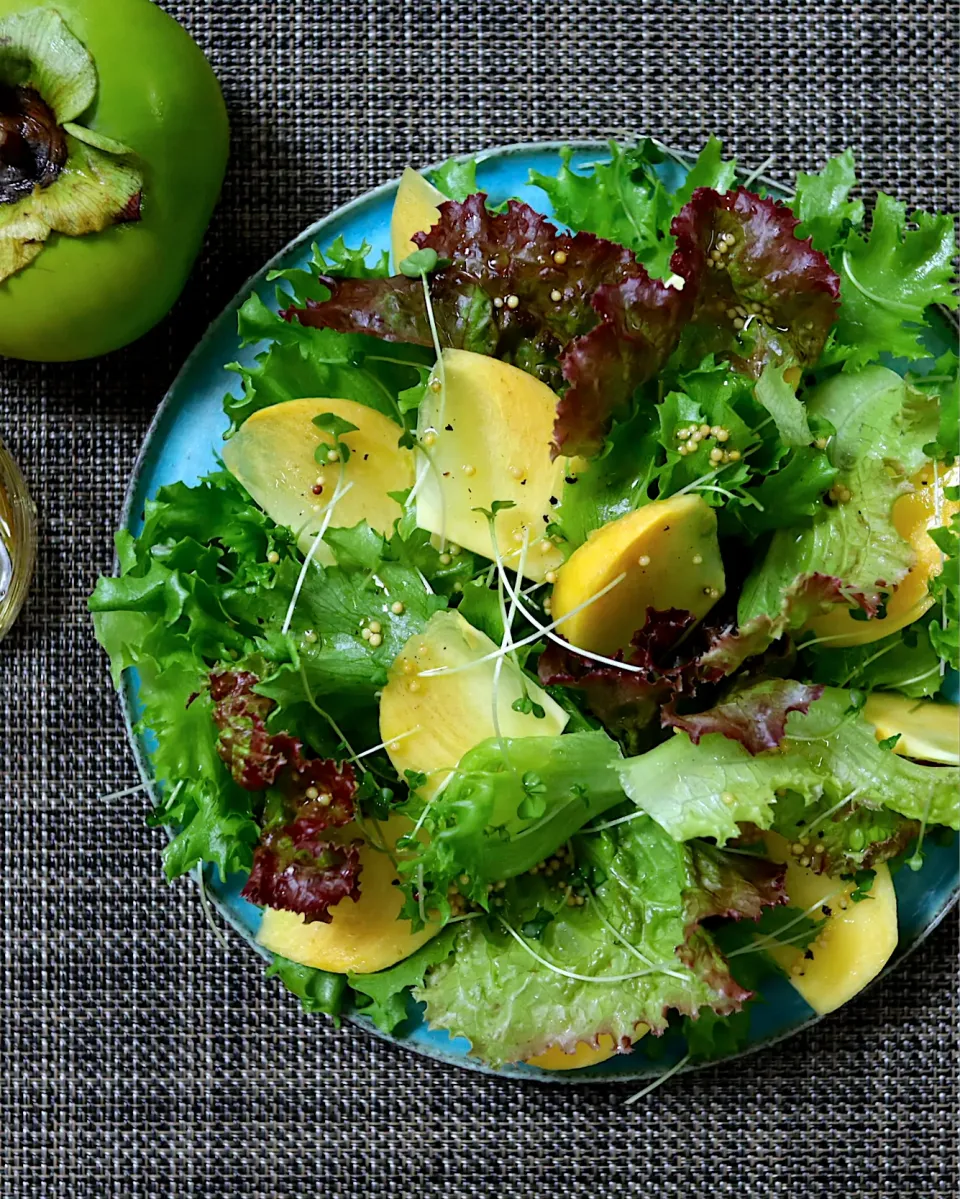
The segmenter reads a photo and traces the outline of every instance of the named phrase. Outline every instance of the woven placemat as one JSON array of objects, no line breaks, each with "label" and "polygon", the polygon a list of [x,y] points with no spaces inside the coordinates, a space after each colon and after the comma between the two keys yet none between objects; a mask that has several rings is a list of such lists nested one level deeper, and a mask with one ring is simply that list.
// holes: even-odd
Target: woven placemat
[{"label": "woven placemat", "polygon": [[108,569],[123,489],[151,414],[204,327],[253,270],[317,215],[416,164],[499,142],[640,131],[695,147],[713,130],[751,166],[776,153],[772,174],[815,167],[827,154],[852,145],[865,181],[916,205],[957,208],[957,4],[951,0],[661,2],[454,0],[165,0],[210,55],[223,83],[235,130],[232,168],[203,258],[172,318],[137,346],[97,363],[52,368],[0,362],[0,427],[27,474],[41,509],[42,537],[34,592],[17,630],[0,648],[2,813],[0,1063],[0,1194],[11,1199],[119,1197],[488,1197],[492,1199],[737,1196],[848,1197],[957,1195],[957,916],[953,914],[895,976],[809,1031],[745,1061],[673,1079],[638,1107],[624,1108],[622,1087],[552,1088],[493,1079],[440,1066],[300,1011],[240,942],[225,953],[204,924],[192,884],[165,884],[158,859],[161,834],[145,829],[140,796],[103,805],[98,798],[137,779],[83,604],[99,570]]}]

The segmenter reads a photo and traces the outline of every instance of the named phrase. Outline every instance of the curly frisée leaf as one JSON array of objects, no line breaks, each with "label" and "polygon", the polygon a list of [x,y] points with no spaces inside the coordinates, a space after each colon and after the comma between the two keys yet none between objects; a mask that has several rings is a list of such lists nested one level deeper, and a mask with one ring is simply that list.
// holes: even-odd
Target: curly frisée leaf
[{"label": "curly fris\u00e9e leaf", "polygon": [[717,734],[708,734],[695,746],[683,732],[644,755],[625,760],[619,769],[624,790],[642,810],[654,817],[673,838],[711,837],[721,844],[739,835],[739,825],[746,822],[768,829],[776,818],[776,804],[779,791],[794,791],[808,804],[823,798],[838,803],[856,792],[864,806],[883,808],[909,818],[960,828],[960,771],[953,767],[922,766],[879,747],[873,728],[850,703],[850,692],[827,688],[806,714],[796,711],[789,716],[786,736],[778,748],[751,755],[739,742]]},{"label": "curly fris\u00e9e leaf", "polygon": [[254,291],[238,313],[238,333],[243,347],[266,343],[252,364],[232,363],[226,368],[240,375],[243,387],[241,396],[226,395],[224,409],[231,422],[231,434],[254,412],[281,402],[309,396],[352,399],[397,420],[399,392],[416,388],[420,370],[427,365],[431,355],[415,346],[399,346],[385,356],[383,345],[372,338],[314,329],[284,320],[277,310],[329,296],[319,277],[360,279],[385,277],[389,270],[386,256],[368,265],[369,245],[350,251],[339,237],[324,255],[315,245],[309,269],[272,272],[267,279],[280,282],[272,308]]},{"label": "curly fris\u00e9e leaf", "polygon": [[863,225],[864,207],[862,200],[851,200],[848,195],[856,183],[853,151],[848,149],[840,155],[829,160],[818,174],[797,173],[795,197],[790,205],[800,222],[798,236],[810,237],[813,247],[827,254],[853,230]]},{"label": "curly fris\u00e9e leaf", "polygon": [[911,360],[926,357],[928,353],[919,336],[926,324],[926,309],[935,304],[957,307],[952,263],[956,252],[953,218],[949,214],[933,215],[916,211],[911,219],[916,228],[908,229],[905,205],[882,193],[878,196],[868,236],[852,230],[842,248],[833,256],[840,272],[842,301],[836,331],[837,344],[827,356],[830,361],[845,361],[846,369],[855,369],[884,354]]},{"label": "curly fris\u00e9e leaf", "polygon": [[[700,908],[699,901],[688,902],[689,891],[698,885],[688,849],[664,834],[650,819],[639,819],[608,833],[578,839],[575,846],[580,869],[601,880],[586,894],[584,904],[569,905],[565,894],[541,876],[526,875],[507,884],[494,916],[465,922],[456,936],[454,954],[432,970],[414,996],[426,1004],[426,1021],[470,1040],[473,1052],[492,1065],[534,1057],[553,1045],[571,1053],[579,1043],[596,1045],[601,1035],[609,1035],[621,1051],[629,1049],[641,1025],[663,1032],[670,1010],[695,1015],[703,1008],[726,1013],[736,1012],[750,995],[733,978],[705,930],[688,930],[691,911]],[[525,937],[518,929],[546,911],[554,918],[538,921],[539,937]]]},{"label": "curly fris\u00e9e leaf", "polygon": [[598,161],[576,170],[571,166],[574,149],[565,146],[560,152],[561,166],[554,177],[531,171],[530,180],[548,195],[556,218],[574,230],[590,232],[633,249],[653,276],[666,277],[670,272],[669,261],[675,245],[669,231],[672,220],[698,187],[709,187],[723,193],[733,184],[736,163],[722,160],[722,143],[711,135],[678,192],[670,193],[655,169],[665,160],[665,154],[648,138],[626,147],[609,142],[609,161]]},{"label": "curly fris\u00e9e leaf", "polygon": [[370,1019],[384,1032],[392,1033],[409,1015],[407,1001],[411,988],[422,986],[427,972],[450,956],[457,933],[457,926],[449,926],[408,957],[388,969],[371,974],[349,974],[348,980],[357,997],[357,1011]]}]

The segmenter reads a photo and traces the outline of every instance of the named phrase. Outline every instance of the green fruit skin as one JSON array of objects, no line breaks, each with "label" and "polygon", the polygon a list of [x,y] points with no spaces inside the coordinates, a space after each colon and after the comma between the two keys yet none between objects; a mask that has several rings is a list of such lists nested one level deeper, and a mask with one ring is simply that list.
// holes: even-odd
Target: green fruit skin
[{"label": "green fruit skin", "polygon": [[134,149],[144,174],[142,220],[81,237],[52,236],[34,262],[0,284],[0,355],[36,361],[70,361],[98,356],[137,340],[167,314],[181,292],[201,244],[221,188],[229,150],[229,123],[219,83],[201,50],[181,26],[149,0],[0,0],[0,17],[39,7],[55,7],[94,58],[98,73],[98,91],[94,106],[77,121]]}]

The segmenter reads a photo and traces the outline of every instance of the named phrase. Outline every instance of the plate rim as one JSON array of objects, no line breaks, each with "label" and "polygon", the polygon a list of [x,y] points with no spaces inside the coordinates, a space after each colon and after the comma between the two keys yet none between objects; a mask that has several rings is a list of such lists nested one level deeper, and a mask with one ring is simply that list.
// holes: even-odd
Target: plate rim
[{"label": "plate rim", "polygon": [[[305,227],[245,280],[238,290],[214,316],[172,380],[146,429],[130,472],[120,513],[120,528],[129,529],[139,485],[160,426],[173,407],[177,394],[228,312],[237,309],[272,269],[301,247],[318,238],[326,227],[395,192],[401,180],[397,177],[350,199]],[[347,1012],[340,1018],[398,1049],[452,1067],[507,1081],[538,1085],[618,1087],[660,1077],[671,1065],[666,1059],[663,1068],[640,1073],[590,1074],[604,1064],[572,1070],[533,1070],[524,1063],[509,1063],[498,1070],[468,1053],[425,1045],[383,1031],[361,1013]],[[420,174],[434,170],[448,161],[485,161],[560,150],[608,152],[612,138],[575,138],[517,142],[485,147],[482,151],[454,155],[418,168]],[[116,692],[126,733],[147,796],[156,805],[156,781],[143,742],[134,729],[134,700],[129,671],[125,671]],[[741,1050],[718,1059],[690,1061],[674,1072],[679,1076],[750,1057],[815,1026],[834,1013],[812,1014],[788,1029],[763,1038]],[[878,975],[855,997],[868,993],[894,971],[935,931],[960,899],[960,878],[945,903],[931,921],[907,945],[900,944]],[[264,960],[272,961],[274,955],[260,945],[215,892],[205,892],[220,918]],[[651,137],[652,142],[687,168],[697,155]],[[751,177],[787,196],[791,189],[761,171]],[[204,875],[210,864],[201,863],[188,873],[198,890],[205,891]],[[957,329],[960,322],[953,312],[937,305],[937,310]],[[114,571],[119,568],[119,558],[114,554]],[[164,831],[171,837],[174,831],[165,826]]]}]

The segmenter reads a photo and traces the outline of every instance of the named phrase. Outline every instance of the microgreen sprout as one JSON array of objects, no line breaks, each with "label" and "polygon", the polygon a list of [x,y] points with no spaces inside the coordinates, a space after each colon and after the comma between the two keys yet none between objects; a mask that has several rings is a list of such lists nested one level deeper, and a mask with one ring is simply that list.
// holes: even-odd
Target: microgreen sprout
[{"label": "microgreen sprout", "polygon": [[581,833],[596,833],[610,829],[617,826],[643,817],[646,813],[641,810],[637,811],[610,821],[588,826],[581,830]]},{"label": "microgreen sprout", "polygon": [[776,154],[772,153],[756,168],[744,179],[741,186],[746,190],[771,167],[776,159]]},{"label": "microgreen sprout", "polygon": [[[539,625],[533,633],[513,643],[513,650],[535,643],[543,635],[548,635],[553,630],[589,606],[596,602],[615,587],[622,583],[626,576],[624,571],[603,588],[547,626]],[[499,648],[485,655],[458,666],[450,667],[441,666],[418,672],[420,677],[428,677],[458,673],[502,656],[503,651]],[[617,663],[627,669],[637,671],[639,668]]]},{"label": "microgreen sprout", "polygon": [[582,974],[562,968],[537,953],[520,934],[501,915],[498,919],[507,932],[525,949],[528,954],[552,972],[575,981],[610,984],[634,980],[638,978],[671,973],[669,964],[665,963],[659,966],[652,966],[646,969],[622,974],[595,976]]},{"label": "microgreen sprout", "polygon": [[98,797],[98,803],[106,803],[132,795],[142,791],[149,791],[150,789],[146,783],[142,782],[127,788]]},{"label": "microgreen sprout", "polygon": [[630,1105],[645,1097],[657,1089],[682,1070],[690,1060],[691,1054],[687,1053],[671,1067],[640,1091],[625,1100],[625,1105]]},{"label": "microgreen sprout", "polygon": [[204,870],[204,864],[200,862],[193,872],[198,886],[199,899],[204,916],[215,938],[223,948],[229,952],[232,948],[222,929],[215,919],[206,889]]},{"label": "microgreen sprout", "polygon": [[281,630],[284,637],[289,631],[298,599],[304,583],[309,566],[315,555],[329,527],[336,506],[339,501],[353,486],[351,482],[342,487],[343,475],[343,464],[341,461],[341,471],[337,486],[333,495],[324,512],[324,516],[321,526],[304,559]]},{"label": "microgreen sprout", "polygon": [[315,451],[315,459],[318,464],[325,466],[330,460],[329,456],[332,452],[341,464],[346,465],[350,457],[350,448],[342,438],[346,433],[358,431],[357,426],[331,412],[327,412],[313,418],[312,423],[321,430],[330,434],[334,440],[332,445],[326,442],[319,443]]},{"label": "microgreen sprout", "polygon": [[380,750],[390,747],[399,742],[416,734],[421,728],[420,724],[403,733],[392,736],[386,740],[363,751],[356,755],[356,760],[358,761]]},{"label": "microgreen sprout", "polygon": [[[566,617],[550,625],[543,625],[534,613],[519,601],[519,589],[514,589],[504,573],[503,584],[511,598],[517,600],[517,607],[521,614],[537,631],[538,635],[542,635],[567,649],[571,648],[570,643],[563,638],[552,633],[552,629],[563,620],[573,616],[573,612],[568,613]],[[630,673],[642,673],[641,668],[621,660],[615,659],[577,647],[575,647],[576,654],[605,665],[613,666]]]},{"label": "microgreen sprout", "polygon": [[727,954],[728,959],[745,954],[761,951],[769,946],[783,943],[782,934],[810,917],[820,908],[847,890],[845,886],[836,889],[818,900],[809,907],[778,929],[776,934],[768,934],[755,940],[751,945],[740,947]]}]

